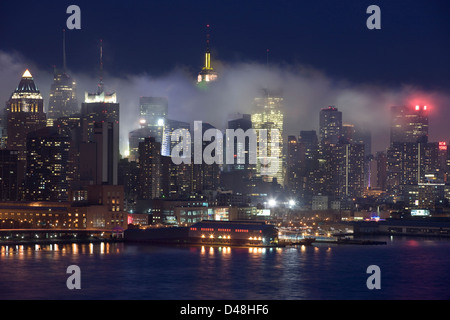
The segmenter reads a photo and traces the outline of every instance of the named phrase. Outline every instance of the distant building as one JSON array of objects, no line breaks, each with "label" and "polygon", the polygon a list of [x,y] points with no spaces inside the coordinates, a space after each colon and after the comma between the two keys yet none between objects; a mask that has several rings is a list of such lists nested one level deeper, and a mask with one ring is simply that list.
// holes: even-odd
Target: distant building
[{"label": "distant building", "polygon": [[60,134],[56,128],[52,127],[46,127],[28,134],[27,139],[27,166],[25,184],[25,199],[32,201],[68,201],[68,173],[67,171],[69,159],[70,137]]},{"label": "distant building", "polygon": [[61,117],[66,117],[70,116],[79,112],[78,103],[76,92],[76,82],[64,71],[59,71],[59,72],[55,70],[53,83],[52,83],[50,91],[50,96],[48,106],[48,120],[52,122]]},{"label": "distant building", "polygon": [[337,144],[343,133],[342,112],[337,109],[337,108],[333,106],[328,106],[330,107],[321,109],[320,114],[319,122],[320,142],[322,144]]},{"label": "distant building", "polygon": [[164,130],[166,124],[168,112],[168,99],[165,97],[140,97],[139,118],[140,128],[145,128],[150,132],[150,136],[154,137],[156,141],[162,144],[163,140]]},{"label": "distant building", "polygon": [[138,191],[139,199],[153,199],[161,197],[161,164],[162,160],[161,155],[161,144],[152,137],[150,137],[139,143],[139,180]]},{"label": "distant building", "polygon": [[16,201],[20,199],[19,191],[20,187],[18,178],[19,176],[18,171],[19,167],[18,162],[18,152],[12,150],[0,149],[0,201]]},{"label": "distant building", "polygon": [[391,107],[391,127],[390,140],[391,144],[397,142],[408,142],[412,143],[419,142],[428,142],[428,116],[429,110],[427,106],[421,106],[417,105],[415,106],[395,106]]},{"label": "distant building", "polygon": [[[254,100],[254,112],[251,117],[252,125],[253,129],[263,129],[267,130],[267,156],[261,156],[258,148],[256,170],[256,176],[261,178],[266,182],[272,182],[276,178],[276,182],[282,186],[284,185],[285,172],[284,145],[283,135],[284,125],[283,102],[283,97],[272,95],[265,89],[263,96],[257,97]],[[275,169],[276,173],[272,174],[262,175],[263,160],[274,161],[278,161],[278,165]],[[270,144],[274,142],[270,135],[272,129],[277,130],[278,132],[278,137],[279,155],[272,155],[273,150],[270,148]],[[261,146],[260,135],[257,136],[258,146]]]},{"label": "distant building", "polygon": [[164,129],[162,145],[162,155],[167,156],[171,156],[174,146],[178,144],[177,140],[172,142],[172,135],[175,130],[181,129],[185,129],[190,132],[190,124],[187,122],[180,121],[171,119],[166,119],[164,126]]},{"label": "distant building", "polygon": [[207,25],[207,32],[206,47],[204,65],[197,78],[197,83],[202,86],[217,79],[217,74],[213,68],[211,62],[210,40],[210,30],[209,32],[210,25]]},{"label": "distant building", "polygon": [[37,87],[31,74],[27,69],[22,76],[19,84],[11,96],[6,106],[7,122],[7,148],[11,150],[18,150],[18,160],[26,161],[26,146],[27,134],[42,128],[46,127],[46,114],[44,113],[43,98],[38,88]]}]

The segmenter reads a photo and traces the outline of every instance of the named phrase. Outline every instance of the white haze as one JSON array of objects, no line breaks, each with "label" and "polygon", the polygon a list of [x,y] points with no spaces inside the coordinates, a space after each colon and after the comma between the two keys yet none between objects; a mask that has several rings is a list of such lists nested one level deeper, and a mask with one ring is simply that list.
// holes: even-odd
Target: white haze
[{"label": "white haze", "polygon": [[[251,113],[253,99],[261,94],[263,87],[278,92],[284,97],[285,135],[299,135],[300,130],[318,130],[320,109],[332,105],[342,111],[344,123],[350,123],[372,131],[372,152],[385,150],[389,141],[389,108],[394,105],[413,104],[426,104],[431,106],[430,123],[430,141],[447,141],[449,134],[447,120],[450,113],[450,97],[442,92],[426,92],[418,88],[405,84],[398,88],[386,88],[368,83],[354,83],[341,79],[336,79],[315,68],[301,65],[273,65],[269,67],[263,64],[249,63],[241,63],[229,64],[221,63],[218,70],[219,76],[218,80],[210,85],[209,90],[200,90],[195,83],[196,75],[183,68],[178,68],[162,76],[157,77],[147,74],[125,75],[119,78],[104,74],[104,80],[106,91],[116,91],[120,108],[120,145],[122,153],[127,145],[128,133],[138,127],[139,103],[139,96],[165,96],[169,100],[169,119],[191,122],[198,120],[211,123],[219,129],[224,130],[230,113]],[[52,69],[46,70],[39,69],[33,62],[27,61],[18,54],[11,54],[0,51],[0,99],[5,103],[18,84],[25,69],[29,69],[43,95],[46,109],[51,85],[53,79]],[[84,93],[95,91],[98,81],[97,74],[78,74],[74,69],[69,72],[77,83],[77,92],[80,105],[84,98]]]}]

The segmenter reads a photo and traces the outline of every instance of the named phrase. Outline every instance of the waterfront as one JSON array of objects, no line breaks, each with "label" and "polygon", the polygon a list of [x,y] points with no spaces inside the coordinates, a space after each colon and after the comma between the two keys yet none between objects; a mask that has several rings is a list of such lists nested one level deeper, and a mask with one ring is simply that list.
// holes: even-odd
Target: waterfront
[{"label": "waterfront", "polygon": [[[188,246],[164,246],[123,243],[92,243],[0,246],[0,299],[87,299],[212,300],[288,300],[311,299],[449,299],[450,279],[448,269],[450,261],[450,243],[449,239],[404,238],[384,238],[388,245],[374,246],[320,244],[305,247],[267,248]],[[81,270],[81,290],[70,290],[65,286],[68,275],[65,271],[69,265],[78,265]],[[369,275],[365,272],[369,265],[378,265],[381,270],[381,290],[369,290],[365,284]]]}]

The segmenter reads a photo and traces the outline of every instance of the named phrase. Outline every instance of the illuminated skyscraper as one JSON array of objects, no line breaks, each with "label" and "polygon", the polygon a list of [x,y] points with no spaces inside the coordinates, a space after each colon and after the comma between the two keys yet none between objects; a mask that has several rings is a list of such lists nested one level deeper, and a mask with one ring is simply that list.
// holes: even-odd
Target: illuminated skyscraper
[{"label": "illuminated skyscraper", "polygon": [[54,74],[54,80],[51,86],[48,108],[48,120],[53,121],[60,117],[65,117],[70,116],[78,112],[78,103],[76,93],[76,82],[67,74],[65,51],[65,33],[64,31],[63,46],[63,69],[58,71],[55,67]]},{"label": "illuminated skyscraper", "polygon": [[60,134],[56,128],[52,127],[47,127],[36,131],[32,132],[27,135],[27,169],[25,183],[25,188],[26,192],[25,199],[32,201],[66,201],[68,198],[68,187],[67,172],[69,156],[70,140],[68,136]]},{"label": "illuminated skyscraper", "polygon": [[204,66],[198,75],[198,79],[197,80],[198,84],[204,84],[213,81],[217,79],[217,74],[214,70],[211,64],[211,60],[210,41],[210,32],[209,30],[210,26],[208,23],[207,28],[206,50],[205,53],[205,62]]},{"label": "illuminated skyscraper", "polygon": [[391,144],[395,142],[428,142],[428,107],[416,105],[417,106],[397,106],[391,107]]},{"label": "illuminated skyscraper", "polygon": [[[252,114],[251,119],[253,129],[267,129],[267,157],[266,161],[278,161],[278,167],[275,174],[267,175],[262,177],[265,182],[272,182],[274,177],[280,185],[284,186],[284,168],[283,145],[283,138],[284,116],[282,111],[283,107],[283,98],[278,96],[271,96],[267,90],[264,91],[264,96],[255,98],[254,103],[255,112]],[[270,143],[273,142],[270,134],[272,129],[277,130],[278,132],[278,137],[279,155],[273,155],[270,147]],[[257,156],[256,173],[257,176],[261,176],[261,166],[263,160],[258,150]],[[258,147],[261,144],[260,135],[258,135]]]},{"label": "illuminated skyscraper", "polygon": [[162,146],[162,155],[165,156],[171,156],[172,151],[174,147],[178,142],[174,141],[173,142],[171,141],[172,133],[176,130],[181,129],[185,129],[190,132],[190,125],[188,122],[178,121],[179,120],[166,119],[166,121],[164,125],[164,130]]},{"label": "illuminated skyscraper", "polygon": [[39,90],[35,84],[32,76],[28,69],[24,73],[18,86],[11,96],[11,97],[6,106],[7,124],[7,148],[11,150],[18,150],[18,161],[26,161],[26,138],[28,133],[42,128],[46,126],[46,115],[43,109],[43,98]]},{"label": "illuminated skyscraper", "polygon": [[333,106],[329,106],[328,108],[323,108],[320,112],[320,120],[319,124],[320,134],[320,144],[337,144],[342,134],[343,127],[342,120],[342,113],[337,108]]},{"label": "illuminated skyscraper", "polygon": [[161,196],[161,144],[152,137],[151,138],[147,138],[142,142],[139,143],[139,174],[138,195],[139,199],[146,199],[146,200],[158,198]]},{"label": "illuminated skyscraper", "polygon": [[146,128],[150,131],[150,135],[155,138],[156,141],[162,144],[163,140],[164,130],[166,124],[168,111],[168,99],[165,97],[140,97],[139,117],[140,127],[142,128]]},{"label": "illuminated skyscraper", "polygon": [[[104,88],[103,79],[103,73],[102,44],[100,47],[100,79],[96,93],[85,93],[85,101],[82,105],[81,113],[82,143],[80,146],[80,174],[82,180],[93,181],[97,184],[111,184],[116,185],[118,181],[117,172],[118,174],[119,150],[119,120],[120,116],[119,112],[120,108],[115,92],[111,93],[106,93]],[[87,172],[81,163],[92,156],[95,151],[97,163],[90,166],[87,162],[86,166],[97,168]]]}]

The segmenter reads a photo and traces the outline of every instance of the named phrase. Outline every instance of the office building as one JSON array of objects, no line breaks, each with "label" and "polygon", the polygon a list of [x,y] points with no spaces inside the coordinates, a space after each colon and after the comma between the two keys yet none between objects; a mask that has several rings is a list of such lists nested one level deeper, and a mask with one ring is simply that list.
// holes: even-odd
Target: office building
[{"label": "office building", "polygon": [[32,201],[67,201],[68,197],[68,187],[67,172],[69,156],[70,140],[68,136],[59,134],[58,130],[53,127],[47,127],[36,131],[32,132],[27,135],[27,166],[25,184],[25,199]]},{"label": "office building", "polygon": [[12,94],[6,106],[7,122],[7,148],[11,150],[18,150],[18,161],[26,161],[26,148],[27,134],[42,128],[46,127],[46,114],[44,113],[43,98],[29,70],[27,69],[22,76],[22,77],[18,86]]},{"label": "office building", "polygon": [[19,177],[18,168],[19,170],[18,159],[18,151],[12,150],[0,149],[0,201],[19,201],[19,189],[20,187],[18,177]]},{"label": "office building", "polygon": [[[257,130],[262,129],[267,130],[266,155],[262,157],[260,145],[262,147],[261,135],[258,134],[257,139],[258,149],[257,153],[256,176],[261,177],[266,182],[271,182],[275,181],[282,186],[284,185],[284,180],[285,174],[284,167],[285,163],[284,154],[283,132],[284,127],[283,98],[279,96],[273,95],[267,90],[264,90],[263,95],[254,99],[254,113],[252,113],[251,120],[253,128]],[[264,168],[272,167],[272,171],[268,171],[266,175],[264,172]],[[272,130],[278,133],[273,140],[271,134]],[[276,143],[278,144],[278,148],[271,148],[272,144]],[[266,162],[266,165],[262,162]]]},{"label": "office building", "polygon": [[320,144],[337,144],[343,133],[342,112],[333,106],[328,106],[330,107],[321,109],[319,117],[319,124]]},{"label": "office building", "polygon": [[427,106],[415,105],[417,106],[395,106],[391,107],[391,127],[390,140],[391,144],[395,142],[428,142],[428,116],[429,110]]},{"label": "office building", "polygon": [[150,131],[150,135],[155,138],[156,142],[162,143],[163,141],[164,129],[166,124],[168,112],[168,99],[165,97],[140,97],[139,116],[139,123],[141,128],[146,128]]}]

